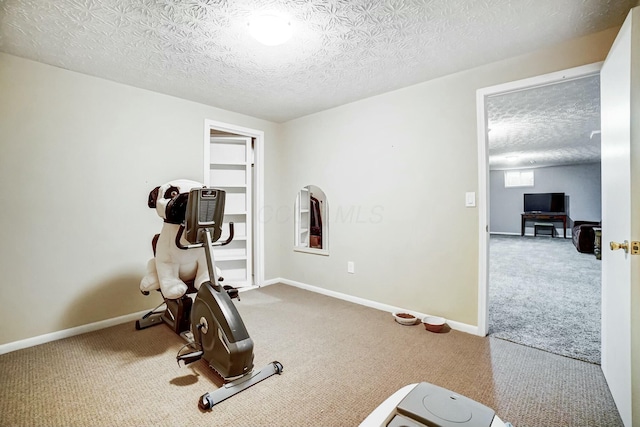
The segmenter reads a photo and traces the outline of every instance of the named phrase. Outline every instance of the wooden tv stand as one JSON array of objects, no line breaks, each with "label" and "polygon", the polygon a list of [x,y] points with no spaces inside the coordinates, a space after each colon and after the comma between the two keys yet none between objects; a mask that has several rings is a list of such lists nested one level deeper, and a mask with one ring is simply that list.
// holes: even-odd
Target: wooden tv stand
[{"label": "wooden tv stand", "polygon": [[563,236],[566,240],[567,217],[566,213],[558,212],[526,212],[521,214],[521,236],[524,236],[525,229],[525,225],[527,221],[534,221],[543,220],[553,222],[558,222],[562,221],[563,225]]}]

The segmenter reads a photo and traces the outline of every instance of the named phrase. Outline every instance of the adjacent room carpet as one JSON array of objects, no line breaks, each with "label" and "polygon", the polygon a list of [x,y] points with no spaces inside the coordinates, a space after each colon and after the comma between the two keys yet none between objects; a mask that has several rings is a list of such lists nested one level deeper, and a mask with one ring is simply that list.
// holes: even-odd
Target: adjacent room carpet
[{"label": "adjacent room carpet", "polygon": [[542,237],[491,235],[490,242],[489,314],[489,335],[564,356],[599,364],[601,343],[601,262],[592,254],[579,253],[569,239]]},{"label": "adjacent room carpet", "polygon": [[387,397],[406,384],[427,381],[467,396],[496,410],[500,417],[518,427],[535,426],[622,426],[621,421],[599,366],[500,340],[480,337],[456,331],[437,334],[426,331],[422,325],[402,326],[395,322],[391,314],[284,285],[274,285],[242,293],[242,300],[236,304],[255,343],[256,366],[261,367],[276,359],[284,365],[284,371],[215,406],[210,412],[201,412],[197,406],[199,396],[220,386],[220,382],[203,361],[179,368],[174,357],[184,342],[163,324],[137,332],[133,322],[70,338],[0,355],[0,426],[356,426]]}]

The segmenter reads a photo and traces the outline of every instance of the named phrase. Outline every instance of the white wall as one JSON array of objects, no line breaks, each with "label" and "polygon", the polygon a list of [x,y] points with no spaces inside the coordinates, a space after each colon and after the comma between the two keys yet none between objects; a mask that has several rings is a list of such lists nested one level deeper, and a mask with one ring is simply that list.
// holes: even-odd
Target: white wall
[{"label": "white wall", "polygon": [[[478,249],[478,209],[465,207],[465,192],[478,191],[478,152],[476,130],[476,90],[482,88],[603,60],[617,32],[613,29],[538,52],[451,75],[298,119],[285,124],[282,145],[281,205],[284,212],[292,212],[298,188],[311,184],[321,187],[327,195],[330,211],[330,257],[293,252],[293,217],[283,217],[279,222],[286,244],[280,246],[282,277],[333,291],[435,315],[471,325],[477,325]],[[355,274],[347,274],[347,261],[355,261]]]},{"label": "white wall", "polygon": [[[273,203],[278,170],[276,153],[272,148],[278,138],[279,125],[230,112],[33,62],[0,53],[0,184],[3,200],[0,228],[3,234],[0,249],[0,269],[2,273],[0,323],[0,344],[12,342],[151,308],[158,302],[159,295],[143,297],[137,288],[151,253],[150,238],[161,229],[161,221],[147,205],[148,194],[155,186],[176,178],[203,179],[203,145],[204,119],[210,119],[265,131],[266,159],[266,203]],[[268,278],[277,275],[278,260],[270,246],[277,239],[276,230],[267,223],[266,273]]]}]

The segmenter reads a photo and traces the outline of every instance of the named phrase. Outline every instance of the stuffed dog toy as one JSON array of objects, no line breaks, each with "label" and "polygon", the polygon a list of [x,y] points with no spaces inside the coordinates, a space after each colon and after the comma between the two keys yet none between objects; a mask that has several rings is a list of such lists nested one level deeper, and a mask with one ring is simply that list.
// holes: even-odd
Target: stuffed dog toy
[{"label": "stuffed dog toy", "polygon": [[[160,289],[164,297],[168,299],[176,299],[182,297],[189,287],[184,282],[193,280],[195,289],[199,289],[203,282],[210,281],[207,265],[205,252],[203,248],[183,250],[177,247],[175,241],[180,225],[185,219],[186,207],[190,190],[194,188],[203,188],[203,184],[193,181],[181,179],[169,182],[152,190],[149,195],[148,206],[155,209],[164,222],[163,226],[156,244],[155,255],[147,264],[147,275],[141,280],[140,287],[143,294],[148,294],[150,290]],[[184,246],[190,244],[182,236],[181,242]],[[219,274],[218,268],[215,274]]]}]

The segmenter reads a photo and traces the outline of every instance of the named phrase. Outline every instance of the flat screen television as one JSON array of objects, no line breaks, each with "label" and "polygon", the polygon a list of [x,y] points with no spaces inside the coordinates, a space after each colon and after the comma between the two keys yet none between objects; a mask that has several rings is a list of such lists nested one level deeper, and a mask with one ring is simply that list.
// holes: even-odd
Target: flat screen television
[{"label": "flat screen television", "polygon": [[565,212],[565,193],[530,193],[528,194],[524,194],[524,212],[538,213],[553,212]]}]

